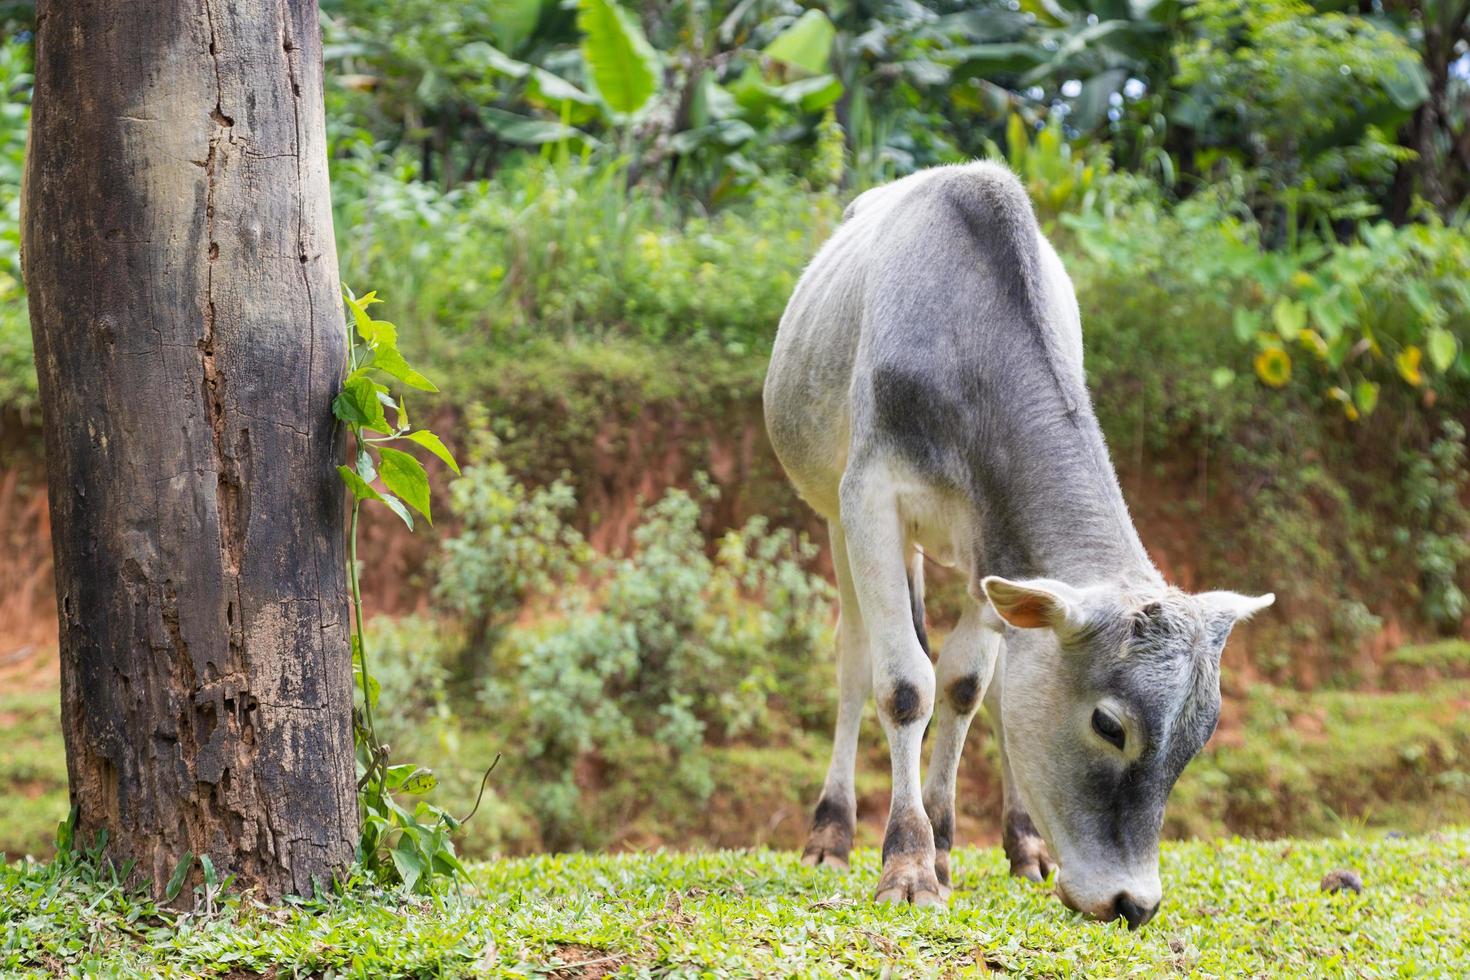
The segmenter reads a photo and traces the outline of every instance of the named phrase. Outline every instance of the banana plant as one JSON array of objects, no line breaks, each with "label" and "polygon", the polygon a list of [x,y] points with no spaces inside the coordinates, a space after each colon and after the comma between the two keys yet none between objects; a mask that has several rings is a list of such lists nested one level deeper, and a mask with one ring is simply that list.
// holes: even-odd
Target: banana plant
[{"label": "banana plant", "polygon": [[548,69],[514,58],[483,40],[466,46],[461,55],[491,72],[522,86],[522,95],[530,105],[556,115],[555,120],[527,116],[492,107],[482,109],[481,116],[488,129],[507,142],[530,145],[567,141],[595,145],[600,141],[582,127],[594,122],[625,131],[653,102],[663,87],[663,62],[632,15],[615,0],[578,0],[576,24],[581,36],[576,67],[582,77],[582,85]]}]

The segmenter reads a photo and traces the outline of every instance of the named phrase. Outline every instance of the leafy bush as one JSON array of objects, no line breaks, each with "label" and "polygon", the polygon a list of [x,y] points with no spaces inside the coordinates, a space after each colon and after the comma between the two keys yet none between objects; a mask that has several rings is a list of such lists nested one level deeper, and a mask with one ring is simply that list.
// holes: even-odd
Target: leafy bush
[{"label": "leafy bush", "polygon": [[511,727],[522,733],[531,807],[542,823],[544,838],[555,845],[594,841],[609,830],[581,819],[579,765],[589,760],[604,773],[662,766],[664,784],[696,801],[713,789],[704,743],[771,728],[777,696],[810,712],[827,706],[828,693],[815,686],[810,660],[826,634],[830,596],[827,584],[804,569],[816,549],[787,530],[773,531],[757,519],[724,539],[713,559],[705,554],[698,500],[676,489],[648,509],[635,536],[635,551],[610,563],[600,590],[575,590],[565,598],[559,620],[515,632],[507,639],[501,667],[487,682],[483,699],[494,715],[515,718]]},{"label": "leafy bush", "polygon": [[[1062,219],[1081,248],[1070,267],[1084,292],[1106,284],[1104,291],[1084,303],[1090,327],[1107,331],[1114,317],[1110,307],[1125,295],[1129,304],[1153,304],[1153,317],[1142,329],[1181,334],[1176,350],[1186,364],[1209,365],[1214,383],[1227,390],[1248,365],[1265,385],[1279,389],[1305,374],[1309,390],[1354,420],[1374,412],[1385,382],[1462,394],[1470,369],[1463,350],[1470,339],[1470,292],[1461,273],[1470,258],[1470,239],[1463,224],[1447,224],[1431,214],[1418,223],[1395,228],[1385,222],[1359,225],[1356,235],[1342,242],[1304,236],[1294,249],[1269,251],[1261,246],[1261,229],[1237,195],[1222,187],[1170,208],[1144,195],[1110,211],[1096,208]],[[1311,371],[1294,370],[1304,362]]]},{"label": "leafy bush", "polygon": [[1184,92],[1174,117],[1201,133],[1201,170],[1222,154],[1233,155],[1245,168],[1261,213],[1270,211],[1270,202],[1283,201],[1295,220],[1361,218],[1377,213],[1373,201],[1386,189],[1398,164],[1413,157],[1393,142],[1393,131],[1428,95],[1418,55],[1398,33],[1365,17],[1316,10],[1302,0],[1198,0],[1185,13],[1196,34],[1177,43],[1178,73],[1173,83]]},{"label": "leafy bush", "polygon": [[460,522],[458,533],[444,541],[436,563],[437,577],[435,593],[439,603],[471,624],[462,669],[469,677],[482,670],[502,632],[532,597],[545,595],[569,583],[594,556],[582,537],[569,523],[577,504],[570,487],[561,481],[533,490],[516,480],[497,455],[498,440],[485,425],[483,411],[471,409],[469,465],[451,487],[451,509]]},{"label": "leafy bush", "polygon": [[807,194],[792,184],[769,180],[749,202],[711,217],[683,218],[672,202],[647,194],[629,194],[623,166],[530,162],[491,181],[467,185],[446,193],[412,180],[412,169],[390,175],[352,157],[336,169],[337,225],[355,231],[340,253],[346,277],[392,279],[395,295],[407,299],[410,311],[400,318],[420,334],[414,345],[441,364],[461,357],[466,336],[506,347],[549,336],[601,336],[612,331],[656,342],[702,341],[739,350],[767,348],[796,276],[841,214],[836,196]]},{"label": "leafy bush", "polygon": [[1455,420],[1444,420],[1440,436],[1426,453],[1406,454],[1403,464],[1407,472],[1402,482],[1408,519],[1398,531],[1399,544],[1412,548],[1419,573],[1424,617],[1447,633],[1458,632],[1467,612],[1464,573],[1470,560],[1470,509],[1465,503],[1470,486],[1467,468],[1466,428]]}]

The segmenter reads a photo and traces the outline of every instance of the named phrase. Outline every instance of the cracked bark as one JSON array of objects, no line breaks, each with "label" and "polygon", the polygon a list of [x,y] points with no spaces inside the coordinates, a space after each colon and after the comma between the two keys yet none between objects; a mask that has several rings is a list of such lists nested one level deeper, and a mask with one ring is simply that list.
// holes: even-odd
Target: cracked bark
[{"label": "cracked bark", "polygon": [[317,6],[314,0],[157,0],[147,18],[120,13],[111,0],[40,0],[36,44],[36,82],[26,196],[24,255],[45,425],[61,636],[63,717],[71,791],[83,840],[106,827],[112,857],[161,890],[183,853],[203,854],[265,898],[308,893],[351,862],[356,836],[342,498],[333,467],[343,450],[329,404],[346,360],[327,177]]}]

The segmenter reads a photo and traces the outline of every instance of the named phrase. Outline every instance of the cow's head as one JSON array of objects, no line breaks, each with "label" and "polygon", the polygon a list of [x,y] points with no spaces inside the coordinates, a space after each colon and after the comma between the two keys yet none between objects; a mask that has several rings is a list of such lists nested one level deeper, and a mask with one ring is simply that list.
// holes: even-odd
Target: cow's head
[{"label": "cow's head", "polygon": [[1135,928],[1151,918],[1161,899],[1158,848],[1166,798],[1179,775],[1212,734],[1219,714],[1219,661],[1233,624],[1270,605],[1275,596],[1249,597],[1227,591],[1191,595],[1163,586],[1136,593],[1102,585],[1079,589],[1051,580],[1010,581],[990,576],[982,584],[992,607],[1009,626],[1000,697],[1006,756],[1019,797],[1060,866],[1058,890],[1068,906],[1106,921],[1122,915]]}]

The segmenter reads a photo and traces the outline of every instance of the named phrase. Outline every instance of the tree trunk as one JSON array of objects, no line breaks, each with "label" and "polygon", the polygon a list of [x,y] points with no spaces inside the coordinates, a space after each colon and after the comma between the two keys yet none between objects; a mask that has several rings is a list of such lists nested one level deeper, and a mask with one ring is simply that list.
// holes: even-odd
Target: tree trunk
[{"label": "tree trunk", "polygon": [[108,854],[160,890],[185,853],[208,854],[218,869],[270,899],[325,883],[352,859],[357,827],[341,492],[334,469],[343,447],[329,407],[345,365],[345,346],[326,164],[320,40],[316,0],[41,0],[37,7],[35,94],[27,179],[24,256],[44,418],[60,629],[63,724],[78,840],[108,831]]}]

